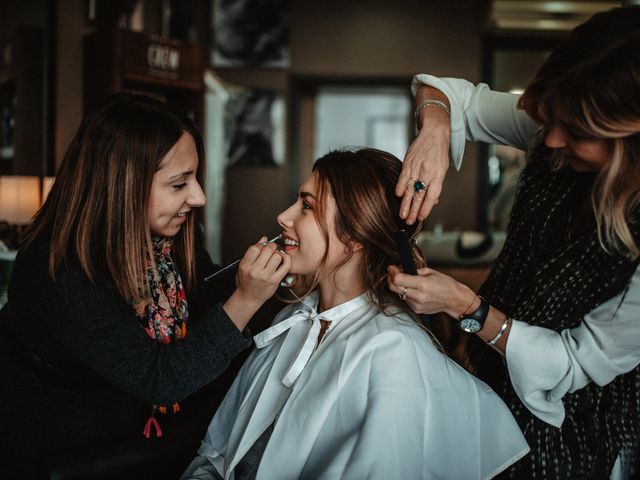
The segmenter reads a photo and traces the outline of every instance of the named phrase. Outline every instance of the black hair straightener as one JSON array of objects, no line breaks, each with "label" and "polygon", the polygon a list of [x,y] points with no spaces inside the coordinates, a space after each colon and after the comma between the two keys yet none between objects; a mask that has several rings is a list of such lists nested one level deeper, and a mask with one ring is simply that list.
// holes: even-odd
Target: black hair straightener
[{"label": "black hair straightener", "polygon": [[[417,275],[417,270],[411,251],[411,246],[409,238],[403,229],[399,229],[394,232],[397,250],[398,251],[404,274]],[[417,314],[425,328],[431,329],[431,320],[429,314]]]}]

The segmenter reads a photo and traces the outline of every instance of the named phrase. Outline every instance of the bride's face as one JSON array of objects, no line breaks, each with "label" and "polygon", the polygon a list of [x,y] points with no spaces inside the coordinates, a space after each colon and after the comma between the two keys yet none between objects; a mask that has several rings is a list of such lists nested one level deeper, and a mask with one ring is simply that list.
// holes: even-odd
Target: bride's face
[{"label": "bride's face", "polygon": [[326,271],[331,272],[349,253],[347,246],[339,240],[336,234],[335,224],[336,208],[335,200],[331,192],[327,192],[324,197],[323,214],[327,229],[328,237],[328,244],[313,212],[320,206],[319,190],[316,175],[314,174],[306,180],[300,188],[296,202],[277,216],[278,222],[283,229],[284,249],[291,257],[292,263],[290,273],[301,275],[311,275],[316,273],[321,265],[324,254],[328,251],[326,266]]}]

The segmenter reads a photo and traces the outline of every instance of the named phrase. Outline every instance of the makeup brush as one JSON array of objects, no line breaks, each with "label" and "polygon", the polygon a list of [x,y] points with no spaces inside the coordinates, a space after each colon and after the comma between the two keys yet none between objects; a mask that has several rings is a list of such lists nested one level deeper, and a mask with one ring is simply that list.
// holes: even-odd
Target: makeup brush
[{"label": "makeup brush", "polygon": [[[238,265],[242,258],[242,257],[235,260],[214,273],[204,278],[205,282],[210,280],[231,269]],[[280,244],[282,238],[282,234],[280,234],[275,237],[262,244],[265,245],[269,243],[273,243],[275,242]]]}]

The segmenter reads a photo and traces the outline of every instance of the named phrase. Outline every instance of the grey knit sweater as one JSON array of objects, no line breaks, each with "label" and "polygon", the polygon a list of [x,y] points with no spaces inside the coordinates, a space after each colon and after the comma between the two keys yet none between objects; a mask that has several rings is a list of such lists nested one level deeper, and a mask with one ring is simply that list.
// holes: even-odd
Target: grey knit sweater
[{"label": "grey knit sweater", "polygon": [[[232,275],[216,285],[200,283],[194,292],[188,293],[190,320],[186,339],[165,345],[150,339],[138,321],[132,308],[120,296],[111,281],[100,277],[92,284],[75,263],[57,273],[55,282],[48,275],[47,263],[49,240],[45,237],[37,240],[18,254],[10,283],[8,303],[0,313],[0,424],[7,444],[0,448],[2,462],[42,458],[44,454],[84,445],[120,439],[139,438],[151,404],[168,405],[183,400],[214,379],[225,370],[234,356],[251,344],[248,332],[240,333],[223,310],[220,303],[234,288]],[[197,273],[199,280],[215,268],[205,251],[198,248]]]}]

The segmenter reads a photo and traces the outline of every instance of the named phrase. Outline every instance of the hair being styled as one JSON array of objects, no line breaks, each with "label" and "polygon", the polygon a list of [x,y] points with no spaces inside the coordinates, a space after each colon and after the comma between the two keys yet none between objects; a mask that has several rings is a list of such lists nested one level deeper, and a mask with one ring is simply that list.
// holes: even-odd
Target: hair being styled
[{"label": "hair being styled", "polygon": [[[163,158],[185,132],[191,135],[195,142],[201,169],[205,157],[202,139],[193,123],[185,116],[172,112],[166,104],[149,97],[128,93],[112,95],[99,107],[84,118],[65,155],[50,193],[25,234],[24,243],[28,244],[41,234],[50,234],[49,273],[54,278],[58,269],[72,259],[76,259],[89,279],[94,280],[97,273],[105,274],[112,279],[122,296],[135,305],[149,297],[146,269],[146,259],[152,248],[148,218],[148,202],[154,173],[160,169]],[[194,251],[195,212],[191,211],[187,220],[174,239],[174,250],[177,263],[187,289],[192,286],[195,268]]]},{"label": "hair being styled", "polygon": [[[610,160],[599,173],[592,194],[592,202],[597,222],[600,242],[606,251],[617,251],[633,259],[640,255],[640,250],[629,228],[632,213],[640,204],[640,5],[610,10],[594,15],[590,20],[574,29],[567,38],[560,43],[540,68],[520,99],[519,106],[538,122],[548,127],[554,123],[556,112],[563,111],[572,121],[570,133],[578,138],[607,140]],[[563,166],[562,155],[557,154],[553,164],[557,169]]]},{"label": "hair being styled", "polygon": [[[349,247],[353,241],[362,245],[363,258],[361,274],[364,285],[368,286],[370,297],[384,313],[389,305],[396,305],[406,310],[406,304],[389,290],[387,282],[387,265],[401,263],[395,241],[394,232],[402,228],[413,241],[412,253],[418,268],[425,266],[421,251],[414,241],[421,228],[421,223],[406,225],[398,215],[401,199],[395,195],[395,189],[402,167],[401,161],[391,154],[373,149],[361,149],[356,151],[332,151],[317,160],[312,169],[316,176],[318,188],[318,202],[312,211],[328,245],[329,235],[325,211],[328,195],[334,196],[336,208],[335,228],[338,239]],[[315,288],[326,266],[328,255],[328,248],[324,255],[320,268],[306,289],[307,293]],[[350,251],[347,257],[336,267],[334,272],[350,260],[355,251]]]}]

